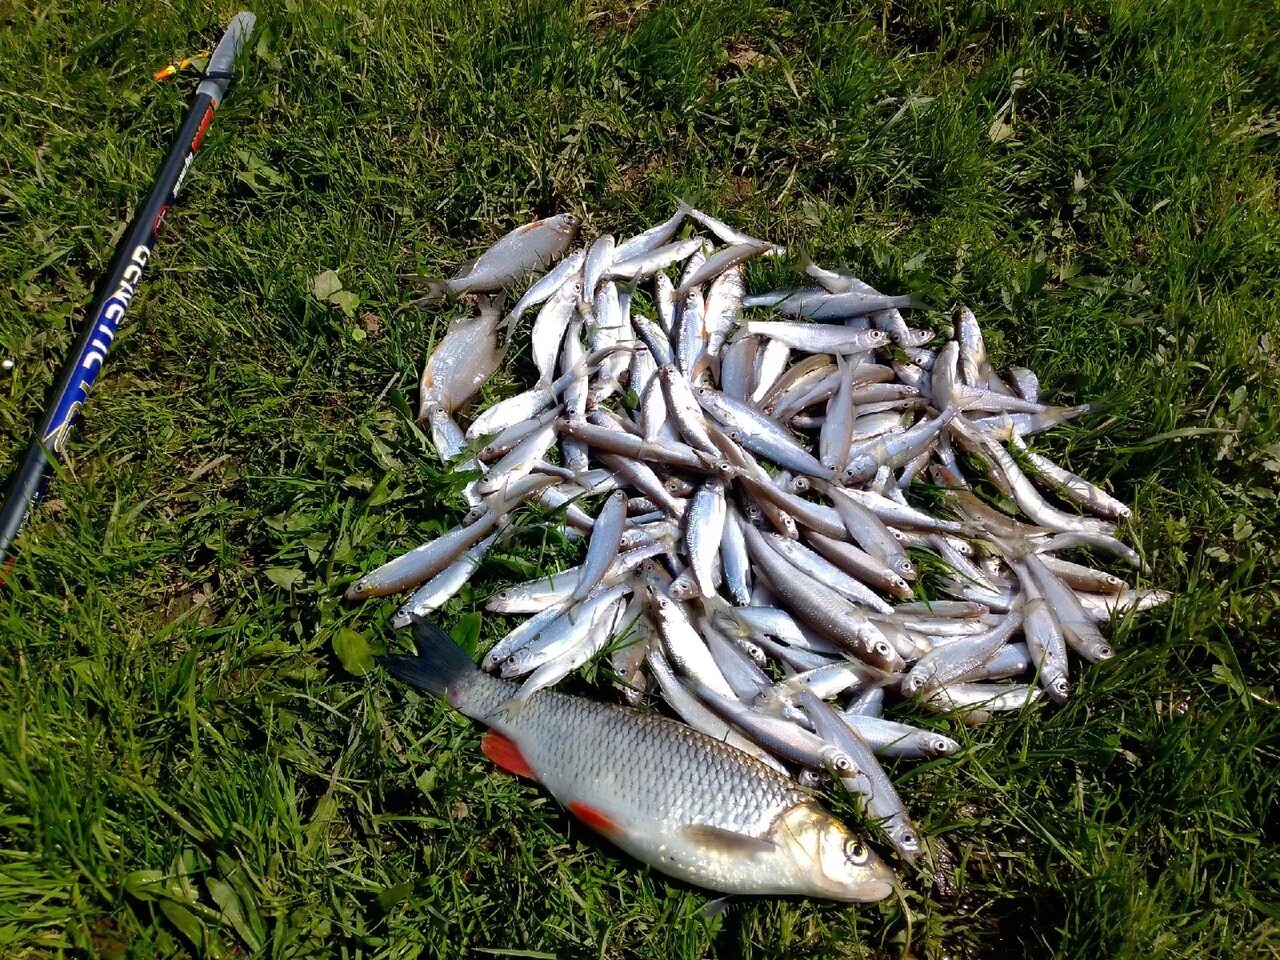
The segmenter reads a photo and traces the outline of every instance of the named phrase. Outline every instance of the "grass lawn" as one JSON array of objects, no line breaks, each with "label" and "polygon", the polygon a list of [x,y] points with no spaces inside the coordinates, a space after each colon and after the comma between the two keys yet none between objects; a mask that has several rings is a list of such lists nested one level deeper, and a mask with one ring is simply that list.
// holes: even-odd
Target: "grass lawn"
[{"label": "grass lawn", "polygon": [[[0,603],[0,957],[549,957],[1246,957],[1279,955],[1280,541],[1280,9],[1267,2],[970,3],[734,2],[263,2],[245,71],[213,125],[61,474],[23,539]],[[1056,402],[1108,398],[1110,410],[1048,437],[1042,447],[1136,505],[1131,534],[1175,602],[1115,628],[1117,658],[1085,672],[1069,705],[953,732],[965,745],[954,759],[890,769],[935,848],[937,869],[905,874],[904,898],[862,908],[807,902],[746,902],[708,921],[703,892],[667,881],[598,843],[534,786],[499,773],[478,752],[479,728],[367,669],[371,652],[403,643],[386,625],[396,601],[343,604],[340,590],[364,568],[445,529],[461,515],[460,497],[409,418],[419,366],[451,314],[403,307],[423,285],[531,216],[572,209],[594,230],[632,231],[666,216],[683,195],[753,234],[805,246],[821,263],[847,265],[885,291],[919,291],[939,325],[958,301],[978,312],[997,363],[1032,366]],[[154,84],[151,71],[212,41],[236,4],[0,0],[0,352],[17,366],[0,374],[0,473],[19,452],[115,240],[169,145],[194,79]],[[444,611],[443,622],[486,643],[504,631],[504,618],[478,614],[489,591],[578,555],[532,522]],[[322,303],[312,278],[332,269],[352,296]],[[531,369],[519,356],[486,390],[496,397]]]}]

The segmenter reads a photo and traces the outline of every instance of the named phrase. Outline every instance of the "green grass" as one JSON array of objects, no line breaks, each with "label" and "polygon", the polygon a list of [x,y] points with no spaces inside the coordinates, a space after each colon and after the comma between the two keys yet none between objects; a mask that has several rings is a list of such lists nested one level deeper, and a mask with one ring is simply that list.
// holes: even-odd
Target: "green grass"
[{"label": "green grass", "polygon": [[[64,469],[24,538],[0,602],[0,956],[335,956],[794,957],[1248,957],[1280,954],[1280,854],[1277,843],[1280,481],[1280,14],[1267,2],[972,3],[708,2],[660,3],[290,3],[264,5],[245,72],[211,129]],[[446,314],[400,309],[424,283],[531,216],[572,208],[594,228],[634,229],[665,216],[684,195],[750,232],[803,246],[889,290],[920,290],[940,312],[963,300],[983,319],[996,360],[1033,366],[1055,400],[1111,399],[1110,412],[1047,438],[1042,447],[1137,504],[1133,534],[1175,602],[1116,629],[1117,659],[1084,673],[1072,703],[966,732],[958,758],[892,771],[940,856],[938,875],[908,875],[904,900],[859,908],[804,902],[749,902],[707,921],[703,893],[665,880],[595,842],[535,787],[498,773],[479,755],[477,726],[362,669],[389,642],[392,601],[346,606],[338,594],[359,570],[450,525],[461,514],[455,490],[402,410]],[[0,350],[17,368],[0,376],[0,469],[20,450],[116,236],[167,149],[192,79],[154,85],[150,71],[209,42],[235,5],[0,2]],[[574,555],[534,527],[492,559],[445,612],[454,625],[498,585]],[[331,268],[359,299],[349,315],[310,296],[312,276]],[[462,624],[488,641],[504,628],[488,615]]]}]

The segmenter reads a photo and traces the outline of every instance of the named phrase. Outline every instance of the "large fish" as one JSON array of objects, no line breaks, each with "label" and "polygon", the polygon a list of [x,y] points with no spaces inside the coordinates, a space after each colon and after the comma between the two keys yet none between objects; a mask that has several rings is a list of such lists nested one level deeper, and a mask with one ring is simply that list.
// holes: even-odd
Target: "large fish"
[{"label": "large fish", "polygon": [[559,259],[576,236],[580,223],[580,219],[571,214],[561,214],[520,226],[502,237],[472,264],[447,281],[431,284],[423,300],[429,301],[462,294],[498,291]]},{"label": "large fish", "polygon": [[381,662],[392,674],[489,726],[481,749],[504,770],[537,780],[581,821],[635,857],[668,875],[726,894],[805,895],[843,901],[876,901],[892,893],[895,876],[870,848],[796,784],[748,754],[660,715],[541,690],[521,702],[514,700],[519,687],[483,673],[437,626],[420,620],[414,630],[418,656],[384,656]]}]

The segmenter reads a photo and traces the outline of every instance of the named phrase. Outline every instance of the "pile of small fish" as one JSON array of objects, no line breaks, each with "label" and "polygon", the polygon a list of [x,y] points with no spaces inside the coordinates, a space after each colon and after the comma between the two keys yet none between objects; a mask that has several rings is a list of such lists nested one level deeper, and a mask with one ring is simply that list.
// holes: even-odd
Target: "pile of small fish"
[{"label": "pile of small fish", "polygon": [[[1091,663],[1113,656],[1100,628],[1116,615],[1162,603],[1164,592],[1137,588],[1069,553],[1082,549],[1141,568],[1140,557],[1115,535],[1131,510],[1108,493],[1029,448],[1025,438],[1094,409],[1046,405],[1034,372],[1016,366],[1003,376],[992,368],[975,315],[958,308],[950,340],[904,320],[916,304],[747,235],[683,203],[673,217],[627,240],[605,235],[569,254],[579,220],[565,214],[520,227],[431,294],[476,297],[479,315],[453,326],[428,359],[421,381],[421,412],[442,459],[475,476],[465,492],[472,509],[461,526],[361,576],[347,591],[352,600],[413,590],[393,621],[403,627],[438,609],[466,583],[486,553],[515,530],[517,507],[536,504],[587,548],[580,566],[498,591],[486,609],[527,618],[485,653],[482,668],[506,680],[502,723],[473,712],[508,739],[506,767],[531,772],[598,830],[636,813],[575,810],[568,774],[526,762],[540,745],[522,741],[512,711],[599,656],[629,705],[654,688],[688,727],[741,751],[801,788],[834,780],[857,795],[896,853],[912,861],[922,849],[920,835],[877,757],[933,758],[959,748],[950,737],[882,716],[895,697],[972,724],[1046,696],[1059,703],[1069,697],[1074,658]],[[538,383],[479,412],[464,432],[455,418],[502,363],[523,317],[537,307],[529,338]],[[743,266],[765,256],[790,258],[811,285],[748,296]],[[616,842],[659,868],[717,889],[742,892],[743,885],[670,863],[629,834]],[[746,855],[719,835],[711,847],[702,821],[692,857]],[[440,652],[425,642],[421,658],[387,658],[391,670],[415,683],[412,662]],[[1026,517],[1011,516],[974,488],[980,478]],[[454,688],[433,679],[418,682],[466,711]],[[504,292],[538,274],[509,311]]]}]

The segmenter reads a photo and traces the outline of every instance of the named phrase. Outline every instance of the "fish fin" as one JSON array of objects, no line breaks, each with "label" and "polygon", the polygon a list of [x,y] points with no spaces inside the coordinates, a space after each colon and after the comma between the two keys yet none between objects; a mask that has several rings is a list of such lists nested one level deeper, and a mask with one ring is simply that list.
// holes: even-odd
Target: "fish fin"
[{"label": "fish fin", "polygon": [[752,836],[707,824],[688,824],[680,829],[681,834],[689,841],[711,848],[713,852],[750,857],[759,854],[773,851],[777,847],[773,841]]},{"label": "fish fin", "polygon": [[448,688],[479,670],[469,656],[440,626],[421,618],[414,618],[414,639],[418,656],[392,655],[379,657],[378,662],[392,675],[416,688],[446,700]]},{"label": "fish fin", "polygon": [[[503,320],[504,309],[508,298],[506,289],[495,291],[487,291],[474,293],[474,302],[477,313],[474,317],[467,318],[464,322],[478,324],[482,321],[488,321],[494,324],[493,336],[495,344],[500,344],[500,333],[509,327],[509,318]],[[459,278],[454,278],[455,283]]]},{"label": "fish fin", "polygon": [[837,271],[829,271],[817,265],[806,251],[800,251],[795,267],[818,282],[828,293],[837,294],[847,292],[852,286],[853,278]]},{"label": "fish fin", "polygon": [[595,808],[583,803],[572,801],[567,804],[568,810],[583,823],[594,830],[608,836],[617,835],[620,831],[618,825],[604,813]]},{"label": "fish fin", "polygon": [[891,298],[892,300],[892,307],[896,309],[902,309],[906,308],[911,309],[923,308],[925,305],[923,301],[914,294],[908,294]]},{"label": "fish fin", "polygon": [[404,306],[406,307],[438,305],[446,300],[449,294],[449,281],[434,281],[428,283],[425,291],[412,299]]},{"label": "fish fin", "polygon": [[493,730],[488,730],[483,736],[481,742],[481,752],[501,769],[514,775],[536,780],[538,779],[528,761],[524,758],[517,745],[504,735]]},{"label": "fish fin", "polygon": [[706,902],[700,911],[707,920],[713,919],[726,912],[734,905],[735,897],[732,895],[716,898]]}]

